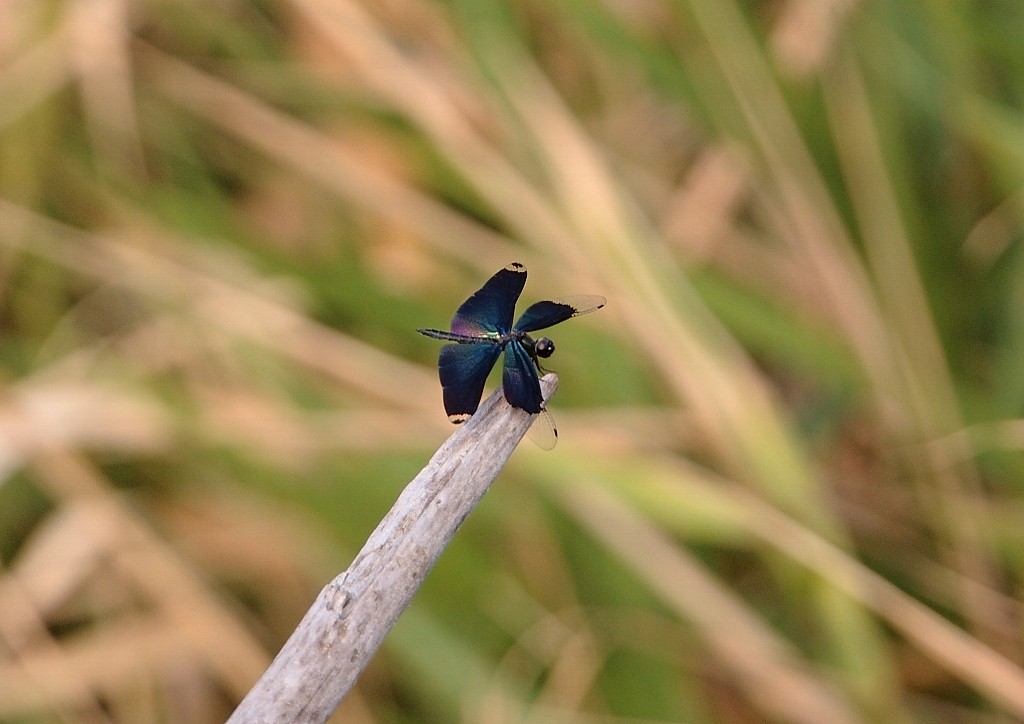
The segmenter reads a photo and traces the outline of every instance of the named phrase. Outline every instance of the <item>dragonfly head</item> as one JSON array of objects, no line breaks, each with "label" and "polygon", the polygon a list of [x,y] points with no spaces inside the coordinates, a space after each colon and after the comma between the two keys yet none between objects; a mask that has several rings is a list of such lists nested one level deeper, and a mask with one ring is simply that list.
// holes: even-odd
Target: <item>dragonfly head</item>
[{"label": "dragonfly head", "polygon": [[548,338],[544,337],[537,339],[534,345],[534,352],[538,357],[547,358],[553,354],[555,350],[554,342]]}]

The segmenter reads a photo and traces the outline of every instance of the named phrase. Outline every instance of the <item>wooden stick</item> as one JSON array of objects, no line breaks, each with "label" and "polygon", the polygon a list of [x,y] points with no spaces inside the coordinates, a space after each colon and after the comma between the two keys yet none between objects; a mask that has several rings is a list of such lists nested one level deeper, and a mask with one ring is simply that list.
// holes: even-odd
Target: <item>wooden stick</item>
[{"label": "wooden stick", "polygon": [[[228,720],[229,724],[325,723],[353,685],[460,525],[488,490],[535,417],[507,405],[499,388],[484,402],[474,416],[448,439],[404,491],[370,537],[347,570],[328,583],[272,663]],[[557,376],[548,373],[540,382],[546,400],[557,389]]]}]

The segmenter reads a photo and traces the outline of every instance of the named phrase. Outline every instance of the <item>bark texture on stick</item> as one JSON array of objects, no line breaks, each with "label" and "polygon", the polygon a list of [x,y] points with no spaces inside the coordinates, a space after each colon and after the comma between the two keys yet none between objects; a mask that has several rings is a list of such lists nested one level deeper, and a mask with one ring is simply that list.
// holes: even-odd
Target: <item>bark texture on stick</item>
[{"label": "bark texture on stick", "polygon": [[[318,723],[326,721],[355,682],[460,525],[484,495],[533,421],[533,416],[509,406],[498,389],[482,404],[476,414],[446,441],[416,478],[407,486],[346,571],[335,578],[323,590],[273,662],[229,719],[229,724],[272,723]],[[548,373],[541,381],[545,399],[557,388],[557,376]]]}]

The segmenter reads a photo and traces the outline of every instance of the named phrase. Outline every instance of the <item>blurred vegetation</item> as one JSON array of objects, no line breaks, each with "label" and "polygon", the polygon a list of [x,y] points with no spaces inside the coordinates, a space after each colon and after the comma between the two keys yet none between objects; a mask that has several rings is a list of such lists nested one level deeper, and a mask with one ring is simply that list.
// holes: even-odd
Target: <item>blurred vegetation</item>
[{"label": "blurred vegetation", "polygon": [[560,445],[548,454],[525,444],[460,533],[334,719],[347,722],[973,722],[1024,720],[1021,588],[1024,574],[1024,53],[1024,3],[1006,0],[977,4],[778,0],[766,2],[309,0],[94,0],[42,3],[14,0],[0,10],[0,722],[221,722],[267,664],[322,585],[344,568],[399,492],[448,434],[434,367],[438,347],[414,329],[440,325],[490,274],[515,259],[531,270],[523,300],[603,293],[606,309],[556,329]]}]

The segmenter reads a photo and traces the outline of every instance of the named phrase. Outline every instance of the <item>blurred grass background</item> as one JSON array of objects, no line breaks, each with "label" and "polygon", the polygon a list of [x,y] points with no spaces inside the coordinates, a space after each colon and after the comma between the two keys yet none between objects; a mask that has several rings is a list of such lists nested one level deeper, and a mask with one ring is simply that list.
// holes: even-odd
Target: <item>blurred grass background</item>
[{"label": "blurred grass background", "polygon": [[998,722],[1024,719],[1020,585],[1024,571],[1024,253],[1024,5],[787,0],[585,1],[140,0],[10,1],[0,5],[0,714],[2,722],[221,722],[262,671],[322,585],[346,566],[392,501],[448,433],[434,367],[438,346],[413,330],[444,325],[461,300],[514,259],[531,270],[523,302],[572,294],[605,294],[605,310],[555,329],[559,447],[547,454],[525,443],[447,552],[334,719],[347,722]]}]

